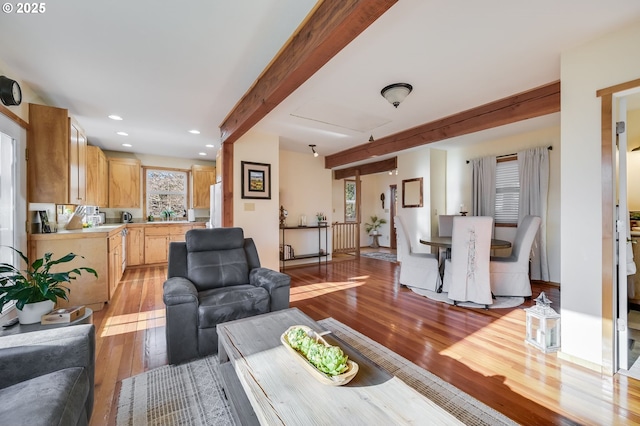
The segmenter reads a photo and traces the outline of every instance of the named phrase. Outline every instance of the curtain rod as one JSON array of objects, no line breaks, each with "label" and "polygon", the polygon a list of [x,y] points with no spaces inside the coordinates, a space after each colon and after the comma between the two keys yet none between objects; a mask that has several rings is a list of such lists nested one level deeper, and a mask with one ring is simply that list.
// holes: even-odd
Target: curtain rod
[{"label": "curtain rod", "polygon": [[[501,158],[513,156],[517,155],[517,153],[510,153],[512,154],[507,154],[496,156],[496,158]],[[548,146],[547,148],[548,150],[552,150],[553,148],[552,146]],[[466,160],[466,163],[469,164],[470,162],[470,160]]]}]

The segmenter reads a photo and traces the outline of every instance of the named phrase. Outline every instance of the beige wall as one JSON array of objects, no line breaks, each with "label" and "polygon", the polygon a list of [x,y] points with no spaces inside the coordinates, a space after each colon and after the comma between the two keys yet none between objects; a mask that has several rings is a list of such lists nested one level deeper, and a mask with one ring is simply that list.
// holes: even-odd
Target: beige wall
[{"label": "beige wall", "polygon": [[[603,274],[602,257],[602,187],[603,183],[601,169],[601,101],[596,95],[597,90],[640,78],[640,55],[635,54],[640,43],[640,21],[632,25],[566,52],[561,55],[561,133],[563,154],[561,158],[561,188],[562,206],[560,227],[562,242],[561,252],[562,266],[561,276],[562,288],[561,297],[562,311],[562,357],[569,357],[599,366],[603,364],[602,278]],[[607,247],[612,255],[615,249]],[[607,346],[613,347],[613,342],[607,342]]]},{"label": "beige wall", "polygon": [[[628,165],[628,176],[627,180],[628,188],[628,209],[634,211],[640,211],[640,151],[630,152],[627,157]],[[640,147],[640,110],[628,111],[628,140],[627,140],[629,151],[634,148]]]},{"label": "beige wall", "polygon": [[[303,153],[281,150],[280,155],[280,167],[279,171],[280,179],[280,204],[288,211],[287,226],[298,226],[302,215],[306,216],[306,224],[311,227],[317,224],[316,213],[323,213],[326,217],[329,224],[337,220],[332,204],[332,171],[324,168],[324,156],[315,157],[307,152]],[[285,243],[292,246],[295,254],[309,254],[318,252],[318,228],[308,230],[293,230],[285,231]],[[324,229],[320,233],[322,248],[327,244],[328,252],[332,251],[332,243],[331,228],[328,228],[326,238]],[[287,262],[286,266],[304,263],[318,262],[317,257],[296,261]]]},{"label": "beige wall", "polygon": [[[249,131],[234,144],[234,176],[233,201],[234,205],[233,220],[234,226],[243,228],[245,236],[253,238],[257,248],[262,266],[275,270],[279,270],[279,193],[280,179],[279,140],[278,136]],[[271,164],[271,199],[241,199],[241,161]]]}]

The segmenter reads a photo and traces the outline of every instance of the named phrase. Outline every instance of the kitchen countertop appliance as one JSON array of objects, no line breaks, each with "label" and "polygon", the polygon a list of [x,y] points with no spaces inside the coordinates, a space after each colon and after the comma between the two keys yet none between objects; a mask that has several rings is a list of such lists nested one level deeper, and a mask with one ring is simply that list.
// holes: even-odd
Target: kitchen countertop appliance
[{"label": "kitchen countertop appliance", "polygon": [[132,217],[131,213],[124,211],[123,211],[121,216],[122,220],[122,223],[131,223],[132,221]]}]

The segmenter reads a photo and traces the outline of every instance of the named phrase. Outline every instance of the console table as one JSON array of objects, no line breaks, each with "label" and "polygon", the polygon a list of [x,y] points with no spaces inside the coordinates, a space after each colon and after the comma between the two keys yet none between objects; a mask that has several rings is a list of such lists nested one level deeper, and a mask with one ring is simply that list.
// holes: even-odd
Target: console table
[{"label": "console table", "polygon": [[[285,271],[285,263],[289,261],[312,258],[318,258],[318,265],[321,266],[323,257],[325,261],[325,267],[328,263],[328,225],[318,225],[314,226],[306,226],[284,227],[280,227],[282,235],[282,244],[283,250],[280,254],[281,267],[281,271]],[[286,258],[286,244],[285,233],[289,231],[294,231],[297,230],[317,230],[318,242],[318,251],[313,253],[299,254],[294,253],[290,258]],[[322,247],[322,232],[324,229],[324,250]]]}]

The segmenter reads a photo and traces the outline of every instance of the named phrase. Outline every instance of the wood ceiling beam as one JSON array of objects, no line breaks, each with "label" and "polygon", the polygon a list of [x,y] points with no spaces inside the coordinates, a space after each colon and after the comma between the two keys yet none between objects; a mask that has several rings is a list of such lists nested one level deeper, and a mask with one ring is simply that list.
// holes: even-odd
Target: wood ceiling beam
[{"label": "wood ceiling beam", "polygon": [[358,171],[360,176],[388,171],[397,169],[397,157],[392,158],[375,162],[338,170],[334,170],[334,179],[339,180],[356,176]]},{"label": "wood ceiling beam", "polygon": [[384,155],[431,143],[520,121],[553,113],[560,111],[560,82],[557,81],[505,98],[397,133],[325,157],[325,168],[330,169],[355,162],[370,159],[371,157]]},{"label": "wood ceiling beam", "polygon": [[340,51],[397,2],[397,0],[325,0],[320,2],[263,72],[253,85],[228,115],[220,126],[222,142],[231,144],[235,142]]}]

